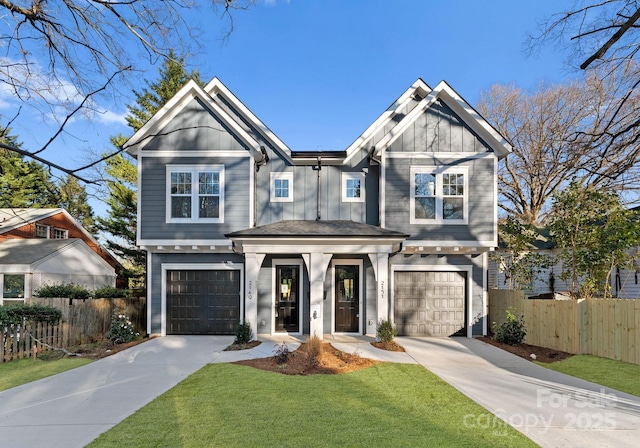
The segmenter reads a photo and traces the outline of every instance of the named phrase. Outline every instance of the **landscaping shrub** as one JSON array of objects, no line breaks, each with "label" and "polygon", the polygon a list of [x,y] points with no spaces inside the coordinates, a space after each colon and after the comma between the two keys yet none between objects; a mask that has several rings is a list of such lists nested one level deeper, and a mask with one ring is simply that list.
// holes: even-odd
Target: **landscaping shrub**
[{"label": "landscaping shrub", "polygon": [[253,332],[250,323],[245,321],[239,324],[236,329],[235,334],[234,344],[239,345],[243,344],[247,344],[252,341],[253,337]]},{"label": "landscaping shrub", "polygon": [[135,330],[132,323],[125,314],[121,314],[115,311],[112,316],[109,330],[106,336],[107,340],[114,344],[120,344],[134,341],[139,335]]},{"label": "landscaping shrub", "polygon": [[377,338],[380,342],[389,343],[397,336],[397,332],[393,326],[393,324],[388,320],[381,320],[378,325],[376,329]]},{"label": "landscaping shrub", "polygon": [[511,307],[506,310],[507,320],[498,327],[495,322],[493,323],[494,339],[500,342],[512,345],[516,345],[523,342],[526,335],[526,331],[524,323],[524,316],[516,317],[515,312],[516,312],[515,308]]},{"label": "landscaping shrub", "polygon": [[30,322],[47,323],[54,325],[58,324],[62,316],[61,310],[53,307],[36,304],[31,305],[27,304],[13,304],[0,306],[0,326],[15,325],[21,325],[26,321]]},{"label": "landscaping shrub", "polygon": [[51,284],[45,285],[41,288],[35,291],[34,295],[37,297],[51,298],[53,297],[85,300],[91,297],[91,292],[84,287],[73,283],[64,284]]},{"label": "landscaping shrub", "polygon": [[112,287],[105,286],[97,289],[92,293],[93,298],[96,299],[104,298],[108,299],[115,298],[122,298],[131,297],[131,290],[125,289],[120,289]]},{"label": "landscaping shrub", "polygon": [[288,347],[284,341],[281,345],[276,345],[276,347],[274,351],[274,357],[277,363],[282,365],[286,363],[288,360],[290,353],[290,351]]},{"label": "landscaping shrub", "polygon": [[319,357],[321,353],[322,349],[322,341],[315,335],[308,339],[307,344],[307,353],[310,359],[313,364],[317,364],[319,361]]}]

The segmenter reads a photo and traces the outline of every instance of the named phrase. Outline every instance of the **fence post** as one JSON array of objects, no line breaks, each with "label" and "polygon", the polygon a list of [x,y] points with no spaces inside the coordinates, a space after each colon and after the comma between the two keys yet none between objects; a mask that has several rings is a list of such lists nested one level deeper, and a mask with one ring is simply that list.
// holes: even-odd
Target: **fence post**
[{"label": "fence post", "polygon": [[578,299],[576,309],[577,316],[576,317],[576,336],[578,340],[578,354],[589,354],[589,302],[585,299]]}]

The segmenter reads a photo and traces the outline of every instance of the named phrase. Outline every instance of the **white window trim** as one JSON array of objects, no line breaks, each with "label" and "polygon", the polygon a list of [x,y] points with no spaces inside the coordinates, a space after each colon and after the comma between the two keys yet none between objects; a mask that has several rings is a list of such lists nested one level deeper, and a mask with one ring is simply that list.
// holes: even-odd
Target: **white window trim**
[{"label": "white window trim", "polygon": [[[342,202],[365,202],[365,174],[360,172],[342,172]],[[360,180],[360,197],[347,197],[347,181],[352,179]]]},{"label": "white window trim", "polygon": [[31,296],[31,286],[30,281],[32,276],[23,272],[6,272],[0,275],[0,305],[4,305],[4,275],[24,275],[24,289],[22,298],[6,298],[6,300],[17,301],[21,300],[26,303],[26,298]]},{"label": "white window trim", "polygon": [[[35,238],[50,239],[50,227],[49,225],[41,224],[36,223],[35,235],[37,237]],[[38,227],[40,227],[46,229],[46,236],[44,237],[39,237],[37,231]]]},{"label": "white window trim", "polygon": [[[445,224],[452,225],[468,224],[469,182],[468,167],[454,167],[456,168],[446,167],[428,166],[410,166],[410,224]],[[447,219],[443,219],[443,174],[464,174],[464,183],[463,208],[464,219],[459,220]],[[415,175],[419,173],[426,173],[436,175],[436,188],[435,201],[436,215],[435,219],[420,219],[415,217]]]},{"label": "white window trim", "polygon": [[[166,223],[224,223],[224,194],[225,188],[224,165],[167,165],[165,182],[166,184],[165,207],[166,217]],[[220,191],[219,198],[219,218],[199,218],[198,183],[198,172],[219,172]],[[171,173],[175,172],[190,172],[192,185],[191,194],[191,218],[175,218],[171,216]]]},{"label": "white window trim", "polygon": [[[53,233],[53,239],[68,239],[68,230],[55,227],[54,226]],[[64,236],[60,238],[56,238],[55,234],[57,233],[55,232],[62,232],[62,233]]]},{"label": "white window trim", "polygon": [[[278,172],[270,172],[270,202],[293,202],[293,196],[294,192],[293,187],[293,172],[286,172],[282,173]],[[275,181],[284,179],[288,180],[289,184],[288,193],[289,191],[289,197],[275,197]]]}]

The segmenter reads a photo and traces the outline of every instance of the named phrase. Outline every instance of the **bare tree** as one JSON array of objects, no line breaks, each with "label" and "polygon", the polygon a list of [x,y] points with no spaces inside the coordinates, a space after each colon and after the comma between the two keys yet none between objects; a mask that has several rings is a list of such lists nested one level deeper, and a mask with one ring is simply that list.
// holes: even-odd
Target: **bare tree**
[{"label": "bare tree", "polygon": [[[72,116],[93,113],[98,95],[114,95],[142,58],[153,64],[159,59],[168,57],[171,49],[185,56],[194,50],[191,46],[198,42],[197,36],[198,30],[185,17],[186,11],[196,9],[196,5],[188,0],[128,0],[124,1],[96,0],[0,0],[0,89],[7,91],[24,105],[37,107],[42,113],[62,116],[58,130],[42,148],[30,148],[29,153],[39,154],[61,133]],[[232,10],[249,8],[256,0],[211,0],[211,13],[222,11],[221,16],[227,20],[226,31],[222,37],[227,37],[233,29]],[[40,162],[47,163],[46,158],[40,157]]]},{"label": "bare tree", "polygon": [[[514,144],[514,151],[499,167],[500,206],[509,214],[528,224],[545,224],[552,194],[566,186],[573,178],[580,178],[593,185],[606,185],[621,189],[629,188],[629,180],[637,177],[637,163],[640,158],[640,145],[633,139],[604,139],[608,128],[627,126],[637,120],[636,111],[637,99],[628,100],[621,106],[619,100],[626,91],[626,72],[620,72],[615,76],[601,77],[597,71],[586,77],[585,81],[575,81],[560,85],[539,85],[534,91],[528,92],[511,85],[496,85],[482,94],[478,109],[490,121]],[[615,123],[611,123],[613,115],[619,120]]]}]

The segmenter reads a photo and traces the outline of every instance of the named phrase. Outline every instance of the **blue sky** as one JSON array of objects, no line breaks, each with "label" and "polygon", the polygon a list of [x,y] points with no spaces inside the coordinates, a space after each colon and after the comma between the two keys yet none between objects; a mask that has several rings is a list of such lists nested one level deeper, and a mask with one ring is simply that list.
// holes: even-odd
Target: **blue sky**
[{"label": "blue sky", "polygon": [[[527,57],[523,51],[527,32],[535,33],[539,21],[563,7],[551,2],[502,0],[481,1],[475,0],[428,1],[424,0],[372,1],[341,0],[263,0],[249,10],[234,12],[234,30],[225,44],[220,39],[228,23],[210,14],[191,13],[188,19],[201,27],[200,51],[188,60],[190,68],[198,69],[205,82],[216,76],[293,150],[327,150],[344,149],[408,87],[419,77],[434,87],[443,78],[472,105],[476,104],[482,91],[497,83],[513,83],[524,88],[533,88],[538,82],[560,82],[577,74],[564,67],[563,54],[545,47],[537,57]],[[126,104],[134,101],[131,96],[119,102],[100,104],[104,113],[91,121],[78,117],[68,131],[42,155],[67,167],[78,166],[90,158],[88,151],[99,153],[110,148],[108,137],[118,133],[131,134],[122,121]],[[52,135],[46,131],[48,123],[23,115],[11,126],[27,149],[40,147]],[[132,89],[142,89],[144,79],[156,80],[158,67],[146,67],[147,71],[132,77]],[[16,113],[16,103],[0,94],[0,113],[4,119]],[[100,204],[93,204],[98,213],[102,213]]]}]

